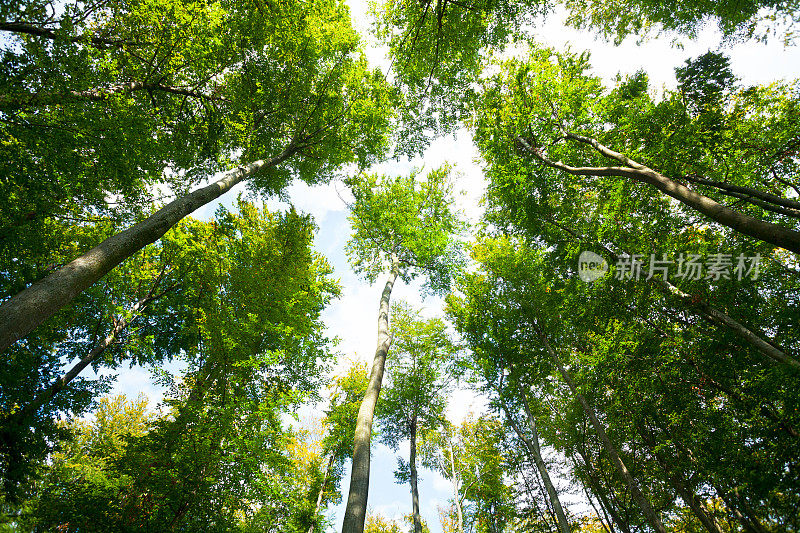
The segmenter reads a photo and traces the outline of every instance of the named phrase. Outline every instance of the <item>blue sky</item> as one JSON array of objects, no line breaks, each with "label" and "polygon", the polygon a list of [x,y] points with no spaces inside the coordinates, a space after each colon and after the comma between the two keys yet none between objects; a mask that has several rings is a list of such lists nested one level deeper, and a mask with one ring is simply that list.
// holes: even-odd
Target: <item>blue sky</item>
[{"label": "blue sky", "polygon": [[[288,189],[288,198],[297,209],[313,214],[319,228],[316,237],[316,249],[325,255],[334,267],[343,287],[343,297],[330,306],[324,316],[329,334],[342,339],[338,349],[349,358],[371,361],[376,342],[378,301],[383,281],[371,286],[358,278],[350,269],[344,254],[344,246],[350,233],[345,202],[348,193],[342,183],[311,187],[297,183]],[[698,39],[692,41],[684,40],[682,49],[674,47],[670,38],[655,39],[638,46],[631,39],[616,47],[552,21],[533,33],[538,42],[561,48],[569,44],[575,51],[591,48],[594,72],[609,81],[617,72],[630,73],[640,69],[647,71],[654,86],[674,87],[674,68],[689,58],[719,47],[719,36],[712,30],[702,31]],[[460,175],[458,186],[463,192],[457,204],[475,221],[481,212],[478,201],[485,185],[468,132],[462,131],[455,136],[435,141],[423,156],[412,161],[382,163],[375,170],[389,174],[407,173],[412,165],[435,168],[445,161],[453,162]],[[731,56],[734,73],[750,84],[800,77],[800,49],[784,47],[778,38],[766,45],[749,42],[724,50]],[[369,508],[391,518],[399,518],[410,511],[411,502],[408,486],[394,484],[395,453],[384,446],[373,444]],[[452,492],[452,486],[437,473],[423,471],[420,488],[423,518],[427,521],[433,533],[441,532],[436,505],[445,505]],[[113,392],[135,396],[144,391],[154,405],[162,398],[162,392],[151,383],[147,369],[133,368],[121,371]],[[392,299],[402,299],[423,307],[429,317],[441,313],[441,300],[420,300],[419,286],[397,283]],[[457,391],[451,399],[450,417],[458,423],[469,411],[481,412],[485,402],[468,391]],[[195,218],[208,219],[220,202],[230,206],[243,187],[238,187],[222,199],[194,213]],[[357,26],[363,31],[367,29],[366,0],[349,0]],[[386,69],[385,50],[372,46],[367,54],[371,61]],[[330,510],[335,532],[340,529],[343,509],[342,505]],[[285,203],[271,200],[266,203],[271,208],[285,207]],[[310,407],[302,413],[305,418],[319,415]],[[349,469],[341,482],[345,491],[349,483]],[[407,458],[407,444],[399,451]],[[583,508],[581,503],[574,501],[575,509]]]}]

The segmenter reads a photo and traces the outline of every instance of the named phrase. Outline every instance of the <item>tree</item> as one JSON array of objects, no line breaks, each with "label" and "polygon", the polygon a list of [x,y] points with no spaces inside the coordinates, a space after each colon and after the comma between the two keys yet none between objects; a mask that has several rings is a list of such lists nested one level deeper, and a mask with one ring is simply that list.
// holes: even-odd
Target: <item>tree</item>
[{"label": "tree", "polygon": [[78,258],[55,270],[0,305],[0,351],[24,336],[139,249],[157,240],[180,219],[224,193],[242,180],[249,180],[254,190],[267,194],[278,192],[292,179],[299,178],[311,183],[327,180],[346,164],[367,165],[386,148],[393,93],[378,73],[370,72],[358,47],[358,37],[351,28],[347,8],[338,0],[324,0],[303,8],[283,3],[277,13],[266,13],[257,2],[233,3],[224,25],[233,33],[227,40],[252,46],[238,51],[236,69],[221,69],[215,73],[225,81],[224,92],[231,101],[225,132],[225,154],[242,153],[235,161],[223,160],[228,171],[211,184],[179,197],[123,232],[112,235]]},{"label": "tree", "polygon": [[448,367],[455,361],[458,348],[452,342],[441,319],[423,320],[419,311],[402,304],[395,304],[392,314],[391,336],[394,349],[392,358],[387,362],[388,380],[384,397],[378,408],[381,439],[396,451],[401,441],[408,439],[410,444],[410,454],[408,462],[400,459],[395,476],[400,483],[410,483],[412,501],[412,520],[414,533],[422,533],[423,528],[419,508],[418,474],[417,459],[419,435],[436,431],[444,423],[445,417]]},{"label": "tree", "polygon": [[315,513],[316,519],[309,529],[308,533],[313,533],[320,522],[319,515],[325,500],[337,500],[342,497],[335,490],[341,478],[344,464],[351,455],[358,411],[367,388],[368,378],[366,364],[353,364],[344,375],[334,377],[330,402],[323,421],[326,433],[322,440],[322,458],[328,462],[323,470],[316,498]]},{"label": "tree", "polygon": [[[542,232],[568,233],[582,245],[601,250],[616,263],[623,256],[631,257],[644,242],[659,242],[658,258],[668,251],[696,250],[704,245],[708,254],[725,239],[731,244],[731,258],[749,256],[779,259],[760,266],[760,273],[774,268],[777,283],[786,283],[787,263],[773,253],[774,247],[744,237],[741,225],[734,232],[716,225],[705,231],[695,209],[671,209],[669,199],[652,189],[614,176],[628,171],[618,166],[607,177],[598,151],[581,140],[564,138],[564,131],[589,139],[590,133],[580,128],[595,129],[602,121],[607,132],[598,141],[628,145],[628,154],[666,166],[665,173],[682,178],[668,178],[655,188],[696,175],[713,176],[713,182],[731,181],[730,189],[745,190],[755,201],[761,183],[775,192],[768,195],[775,203],[791,192],[790,169],[797,163],[783,147],[797,134],[794,119],[796,102],[790,91],[777,87],[747,89],[713,104],[703,104],[700,114],[683,96],[689,86],[656,104],[647,93],[647,79],[639,74],[620,81],[619,86],[606,95],[597,79],[583,74],[588,64],[585,56],[560,56],[546,50],[535,52],[528,62],[506,62],[507,71],[486,84],[478,101],[473,125],[481,151],[507,176],[523,176],[538,184],[534,194],[520,192],[520,198],[512,199],[514,186],[504,187],[500,193],[506,206],[513,204],[539,219],[535,224],[552,226]],[[685,276],[676,282],[660,277],[651,280],[670,298],[676,298],[710,323],[719,324],[769,358],[800,369],[800,364],[783,342],[765,334],[771,328],[754,327],[707,298]],[[794,235],[793,221],[781,230],[780,215],[760,205],[745,206],[746,214],[725,206],[726,213],[738,220],[739,213],[766,231],[768,241],[775,243],[779,234]],[[588,161],[600,161],[585,179],[583,170],[572,173],[555,167],[566,165],[571,171]],[[566,201],[555,207],[559,191],[578,204],[566,215]],[[557,166],[531,164],[538,159],[531,150]],[[707,193],[723,203],[726,195],[712,189]],[[725,92],[717,89],[699,91],[720,97]],[[728,164],[733,170],[727,178],[721,175]],[[690,200],[674,187],[671,194]],[[580,217],[581,224],[573,224],[568,216]],[[645,228],[653,228],[648,238],[643,235]],[[721,80],[730,78],[723,72],[718,72]],[[548,146],[547,154],[535,146]],[[657,219],[664,229],[651,225]]]},{"label": "tree", "polygon": [[460,265],[460,248],[453,237],[462,229],[457,214],[452,211],[449,181],[449,166],[427,173],[425,180],[420,180],[416,172],[406,177],[390,178],[374,175],[363,175],[349,181],[354,198],[350,220],[353,226],[353,235],[347,246],[348,255],[355,271],[374,283],[379,274],[389,269],[389,275],[381,295],[378,316],[378,342],[366,393],[359,410],[355,434],[350,488],[343,526],[343,533],[363,533],[369,483],[370,445],[374,413],[383,378],[386,359],[391,342],[389,334],[389,302],[393,286],[397,278],[407,281],[421,275],[425,277],[425,286],[434,293],[447,290],[451,277]]},{"label": "tree", "polygon": [[[292,211],[275,214],[257,209],[251,204],[240,200],[238,214],[221,209],[213,222],[184,221],[157,247],[147,248],[129,272],[115,272],[109,291],[100,301],[115,313],[126,311],[113,304],[115,297],[124,303],[130,292],[149,291],[150,277],[168,271],[161,279],[165,285],[180,288],[166,292],[128,320],[131,325],[100,353],[91,347],[106,335],[95,330],[94,320],[112,331],[120,324],[105,323],[105,308],[92,318],[86,341],[69,343],[55,354],[71,354],[68,358],[83,357],[82,361],[66,375],[50,381],[37,381],[29,377],[17,389],[3,387],[8,414],[2,420],[4,434],[3,475],[7,494],[24,485],[30,470],[54,443],[49,437],[52,426],[62,413],[85,410],[92,398],[81,379],[70,381],[63,378],[74,377],[87,366],[114,368],[125,363],[147,365],[178,358],[195,367],[201,381],[208,383],[224,377],[225,367],[238,359],[240,364],[272,374],[277,388],[294,388],[297,394],[317,390],[320,368],[330,356],[324,348],[327,340],[320,332],[320,312],[339,291],[326,260],[312,251],[313,221]],[[225,347],[225,357],[220,361],[220,345]],[[26,467],[15,474],[17,466]]]}]

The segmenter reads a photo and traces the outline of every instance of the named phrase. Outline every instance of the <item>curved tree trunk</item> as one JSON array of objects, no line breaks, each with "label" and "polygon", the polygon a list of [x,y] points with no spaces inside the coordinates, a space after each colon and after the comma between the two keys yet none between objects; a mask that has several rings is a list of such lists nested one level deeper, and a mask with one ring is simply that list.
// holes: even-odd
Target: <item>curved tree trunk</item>
[{"label": "curved tree trunk", "polygon": [[414,533],[422,533],[422,525],[420,515],[418,484],[418,478],[416,462],[417,418],[415,414],[411,422],[410,441],[410,455],[409,459],[410,471],[410,481],[412,500],[412,513]]},{"label": "curved tree trunk", "polygon": [[391,342],[388,320],[389,314],[389,303],[392,289],[399,272],[398,258],[393,257],[392,268],[382,293],[379,306],[378,325],[378,341],[367,389],[358,413],[355,432],[350,486],[342,529],[342,533],[363,533],[365,520],[369,486],[370,458],[370,444],[372,432],[372,425],[376,403],[380,392],[386,359]]},{"label": "curved tree trunk", "polygon": [[800,232],[752,217],[729,208],[706,196],[700,194],[656,171],[604,146],[594,139],[564,131],[566,138],[590,145],[603,155],[619,162],[627,166],[601,167],[572,167],[561,162],[550,160],[539,147],[532,146],[524,137],[517,137],[517,142],[536,158],[548,166],[559,169],[572,175],[593,176],[615,176],[628,178],[648,184],[696,211],[702,213],[711,219],[740,233],[785,249],[800,254]]},{"label": "curved tree trunk", "polygon": [[221,179],[171,202],[146,219],[123,231],[108,238],[86,253],[20,292],[0,305],[0,352],[5,351],[11,344],[24,337],[119,264],[144,247],[158,240],[173,226],[183,218],[200,207],[214,200],[261,169],[277,165],[290,157],[296,151],[291,143],[281,154],[269,160],[259,160],[226,172]]},{"label": "curved tree trunk", "polygon": [[537,326],[537,332],[547,351],[553,360],[564,380],[573,394],[577,399],[591,422],[597,435],[615,467],[624,480],[637,504],[648,522],[659,533],[667,533],[665,527],[647,499],[641,491],[638,484],[627,468],[594,411],[585,398],[578,390],[571,376],[563,366],[558,356],[552,348],[547,338]]}]

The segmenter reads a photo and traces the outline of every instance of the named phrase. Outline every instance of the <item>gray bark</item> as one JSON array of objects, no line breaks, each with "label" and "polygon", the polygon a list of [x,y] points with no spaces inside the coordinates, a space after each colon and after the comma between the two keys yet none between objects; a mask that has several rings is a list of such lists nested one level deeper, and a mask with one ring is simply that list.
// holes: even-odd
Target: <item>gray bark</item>
[{"label": "gray bark", "polygon": [[370,445],[374,413],[381,387],[387,354],[392,340],[389,333],[389,303],[392,289],[399,272],[398,258],[393,257],[392,268],[382,293],[380,301],[378,319],[378,341],[367,389],[358,413],[355,433],[351,477],[347,503],[341,533],[363,533],[368,499],[370,464]]},{"label": "gray bark", "polygon": [[667,533],[666,529],[650,503],[641,491],[638,484],[622,460],[619,454],[593,409],[585,398],[578,390],[571,376],[563,366],[559,357],[552,348],[546,336],[537,327],[537,332],[544,345],[546,350],[553,360],[567,385],[578,400],[593,426],[597,435],[615,467],[618,472],[622,477],[631,492],[632,496],[648,522],[659,533]]},{"label": "gray bark", "polygon": [[410,480],[412,500],[412,513],[414,533],[422,533],[422,525],[420,515],[418,481],[418,476],[416,462],[416,450],[417,420],[415,415],[411,423],[410,442],[410,455],[409,459],[410,471]]},{"label": "gray bark", "polygon": [[317,496],[313,521],[309,528],[307,533],[313,533],[317,525],[317,518],[321,508],[325,490],[328,481],[329,475],[334,463],[334,454],[330,453],[327,464],[324,472],[322,482]]},{"label": "gray bark", "polygon": [[454,490],[454,499],[457,515],[457,533],[464,533],[463,518],[460,496],[459,497],[458,479],[456,473],[456,469],[454,457],[454,451],[452,441],[448,439],[449,449],[449,455],[452,477],[452,482]]},{"label": "gray bark", "polygon": [[[681,300],[688,308],[697,310],[699,315],[705,319],[715,324],[724,326],[761,353],[777,362],[787,365],[800,370],[800,361],[788,354],[776,343],[753,331],[724,312],[714,307],[702,299],[697,299],[666,280],[654,276],[647,281],[658,285]],[[577,239],[597,245],[571,229],[553,220],[545,220]],[[599,244],[616,262],[620,256],[607,246]]]},{"label": "gray bark", "polygon": [[528,437],[517,424],[504,402],[502,407],[506,414],[507,419],[512,428],[525,445],[534,461],[536,467],[542,480],[553,509],[558,529],[560,533],[570,533],[570,527],[565,515],[557,492],[551,480],[545,463],[541,455],[538,433],[535,422],[529,408],[524,391],[521,391],[529,428],[532,436]]},{"label": "gray bark", "polygon": [[604,146],[594,139],[564,132],[567,138],[590,145],[605,156],[616,160],[627,166],[613,167],[572,167],[561,162],[548,159],[540,148],[532,146],[524,137],[517,137],[517,141],[530,153],[548,166],[562,170],[572,175],[595,176],[612,176],[625,177],[648,184],[693,209],[707,216],[711,219],[740,233],[796,253],[800,253],[800,232],[758,219],[733,210],[673,180],[662,174]]},{"label": "gray bark", "polygon": [[241,181],[248,178],[261,169],[279,164],[290,157],[295,152],[291,143],[281,154],[269,160],[260,160],[240,166],[225,173],[221,179],[171,202],[146,219],[123,231],[108,238],[81,256],[28,287],[0,305],[0,352],[5,351],[11,344],[24,337],[123,261],[144,247],[158,240],[173,226],[183,218],[197,209],[219,197]]}]

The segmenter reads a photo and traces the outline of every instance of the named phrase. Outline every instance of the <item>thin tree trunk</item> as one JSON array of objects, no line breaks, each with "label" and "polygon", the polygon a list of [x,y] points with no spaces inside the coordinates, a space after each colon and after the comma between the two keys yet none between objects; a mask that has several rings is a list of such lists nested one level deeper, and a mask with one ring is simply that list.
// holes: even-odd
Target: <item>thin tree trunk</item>
[{"label": "thin tree trunk", "polygon": [[463,520],[463,514],[460,501],[458,482],[454,457],[454,449],[452,440],[448,439],[449,456],[452,475],[452,481],[454,492],[454,500],[457,516],[457,533],[464,533]]},{"label": "thin tree trunk", "polygon": [[594,139],[564,131],[566,138],[590,145],[603,155],[616,160],[627,166],[621,167],[572,167],[561,162],[548,159],[540,148],[533,146],[521,136],[516,139],[526,150],[548,166],[562,170],[572,175],[595,176],[614,176],[630,178],[653,186],[664,193],[715,221],[740,233],[796,253],[800,253],[800,232],[752,217],[729,208],[673,180],[662,174],[604,146]]},{"label": "thin tree trunk", "polygon": [[125,94],[143,90],[163,92],[205,100],[218,101],[227,101],[222,97],[206,94],[188,88],[171,86],[158,83],[148,83],[137,81],[133,81],[125,83],[83,90],[74,90],[61,93],[35,93],[24,96],[16,96],[12,97],[0,95],[0,109],[10,110],[61,104],[71,100],[84,100],[96,102],[105,101],[115,94]]},{"label": "thin tree trunk", "polygon": [[0,31],[23,34],[46,38],[50,40],[62,40],[67,42],[80,43],[91,43],[101,48],[112,47],[135,46],[141,46],[149,43],[142,41],[133,41],[124,39],[106,38],[94,36],[89,37],[84,35],[72,36],[60,34],[55,30],[40,27],[32,24],[8,22],[0,22]]},{"label": "thin tree trunk", "polygon": [[422,525],[420,515],[417,468],[416,463],[416,456],[417,418],[415,414],[411,421],[410,442],[410,454],[409,458],[410,474],[410,480],[412,500],[412,513],[414,533],[422,533]]},{"label": "thin tree trunk", "polygon": [[19,412],[18,419],[23,420],[33,415],[44,405],[49,402],[85,369],[104,353],[106,349],[114,343],[122,332],[127,328],[131,321],[143,311],[145,307],[171,289],[171,287],[155,295],[155,290],[160,283],[166,270],[166,265],[154,281],[147,294],[133,305],[129,313],[129,318],[122,317],[114,319],[114,326],[111,332],[100,342],[93,347],[88,354],[77,363],[67,372],[34,397],[34,399]]},{"label": "thin tree trunk", "polygon": [[290,157],[296,151],[292,142],[281,154],[269,160],[260,160],[240,166],[225,173],[221,179],[171,202],[146,219],[123,231],[108,238],[86,253],[23,290],[0,305],[0,353],[6,350],[11,344],[24,337],[119,264],[144,247],[158,240],[173,226],[183,218],[200,207],[214,200],[261,169],[277,165]]},{"label": "thin tree trunk", "polygon": [[[597,497],[602,508],[610,514],[613,521],[619,529],[626,533],[631,533],[629,526],[622,518],[617,511],[612,502],[608,500],[602,486],[600,478],[595,475],[594,467],[581,449],[576,450],[583,460],[586,473],[590,487]],[[609,487],[609,491],[613,490]]]},{"label": "thin tree trunk", "polygon": [[[714,307],[701,298],[697,298],[683,291],[668,281],[654,276],[649,281],[658,285],[681,300],[689,309],[696,309],[701,317],[715,324],[724,326],[762,354],[778,362],[792,367],[800,370],[800,362],[787,353],[776,343],[754,332],[722,311]],[[612,250],[608,246],[594,242],[577,233],[570,228],[553,220],[545,219],[545,221],[557,227],[579,240],[601,246],[616,262],[620,257]]]},{"label": "thin tree trunk", "polygon": [[717,493],[722,499],[728,509],[730,509],[742,525],[745,530],[749,533],[768,533],[758,519],[751,521],[751,518],[742,513],[739,507],[739,503],[732,501],[730,494],[715,483],[714,488]]},{"label": "thin tree trunk", "polygon": [[317,496],[313,520],[308,530],[308,533],[313,533],[317,524],[317,519],[322,505],[325,489],[334,460],[334,455],[332,452],[329,456],[326,468],[325,468],[321,486]]},{"label": "thin tree trunk", "polygon": [[342,533],[363,533],[369,489],[370,455],[370,445],[374,413],[382,382],[387,354],[392,340],[389,333],[389,303],[392,289],[399,272],[399,263],[397,257],[393,257],[391,270],[380,299],[378,319],[378,341],[367,389],[358,413],[355,433],[351,476],[349,492],[342,529]]},{"label": "thin tree trunk", "polygon": [[676,473],[670,466],[670,462],[662,453],[657,450],[655,438],[642,424],[636,424],[637,429],[644,443],[650,450],[662,468],[668,480],[701,523],[710,533],[722,533],[719,525],[713,517],[709,515],[703,507],[699,498],[687,485],[679,468]]},{"label": "thin tree trunk", "polygon": [[533,459],[545,487],[549,499],[553,509],[558,529],[560,533],[570,533],[570,527],[565,515],[557,492],[552,482],[545,464],[541,455],[538,433],[535,422],[529,407],[525,393],[521,390],[520,392],[527,417],[528,425],[531,433],[531,437],[527,436],[513,419],[512,415],[505,404],[501,399],[502,407],[506,414],[507,419],[512,428],[525,445]]},{"label": "thin tree trunk", "polygon": [[581,405],[586,414],[589,418],[600,440],[618,472],[623,478],[637,504],[648,522],[659,533],[667,533],[666,529],[650,503],[641,491],[638,484],[627,468],[594,411],[585,398],[578,390],[571,376],[563,366],[558,356],[552,348],[547,338],[539,328],[535,326],[538,334],[548,353],[552,358],[564,380]]}]

